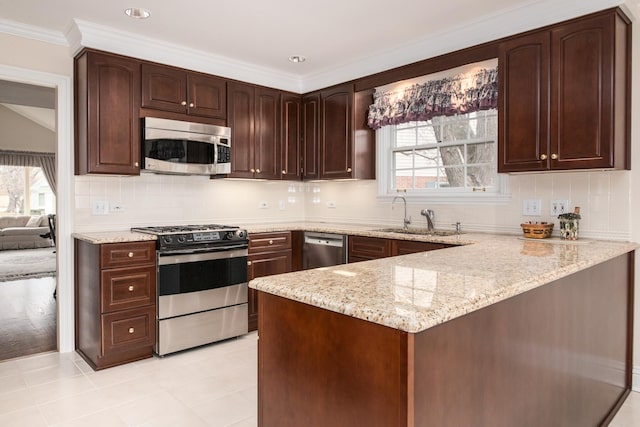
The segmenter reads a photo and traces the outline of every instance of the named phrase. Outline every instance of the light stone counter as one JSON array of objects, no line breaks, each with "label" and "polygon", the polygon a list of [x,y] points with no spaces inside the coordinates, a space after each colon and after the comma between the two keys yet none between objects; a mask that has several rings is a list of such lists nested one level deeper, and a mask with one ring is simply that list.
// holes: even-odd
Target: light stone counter
[{"label": "light stone counter", "polygon": [[139,241],[153,241],[157,240],[156,236],[148,234],[128,231],[110,231],[106,232],[98,232],[76,233],[72,233],[72,237],[94,244],[115,243],[121,243]]},{"label": "light stone counter", "polygon": [[[451,243],[458,242],[461,246],[427,252],[252,279],[249,286],[258,290],[411,333],[416,333],[487,306],[527,291],[634,250],[640,246],[634,243],[587,240],[569,242],[553,239],[525,239],[515,236],[471,234],[427,240]],[[392,233],[368,232],[364,229],[357,233],[353,229],[327,226],[316,231],[339,232],[393,238],[405,236]],[[259,231],[276,231],[274,228]],[[303,229],[311,230],[306,224]]]}]

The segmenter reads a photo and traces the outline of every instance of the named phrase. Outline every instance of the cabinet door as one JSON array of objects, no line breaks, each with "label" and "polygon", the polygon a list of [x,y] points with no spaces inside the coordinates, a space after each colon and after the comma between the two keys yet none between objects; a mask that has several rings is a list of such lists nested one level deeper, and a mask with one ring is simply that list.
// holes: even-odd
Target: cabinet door
[{"label": "cabinet door", "polygon": [[392,243],[392,256],[396,256],[441,249],[451,246],[446,244],[427,242],[414,241],[402,240],[394,240]]},{"label": "cabinet door", "polygon": [[349,236],[348,241],[349,250],[348,253],[348,262],[351,263],[366,260],[378,259],[391,256],[391,241],[386,239],[360,236]]},{"label": "cabinet door", "polygon": [[255,113],[254,124],[255,128],[254,139],[254,159],[255,177],[263,179],[279,179],[281,174],[280,151],[281,97],[281,92],[277,90],[258,87],[255,90]]},{"label": "cabinet door", "polygon": [[[291,250],[277,252],[259,253],[248,256],[248,280],[265,276],[290,272],[292,269],[292,255]],[[258,292],[250,288],[248,295],[248,305],[249,331],[257,330],[258,312]]]},{"label": "cabinet door", "polygon": [[282,104],[282,119],[281,156],[281,179],[288,180],[295,180],[300,179],[300,149],[301,127],[301,100],[300,96],[289,94],[284,94]]},{"label": "cabinet door", "polygon": [[255,173],[254,162],[254,110],[255,106],[254,95],[254,88],[245,84],[230,82],[227,87],[227,96],[228,103],[227,107],[228,121],[228,126],[232,129],[231,140],[232,149],[231,168],[231,177],[240,178],[253,178]]},{"label": "cabinet door", "polygon": [[128,58],[92,52],[88,52],[78,57],[75,64],[76,114],[76,173],[136,175],[140,173],[139,165],[140,155],[140,127],[138,118],[140,99],[140,62]]},{"label": "cabinet door", "polygon": [[142,64],[142,107],[181,113],[186,113],[187,107],[186,79],[187,75],[185,71],[177,70],[172,68],[149,64]]},{"label": "cabinet door", "polygon": [[549,124],[548,120],[549,78],[549,54],[550,34],[546,31],[515,39],[501,44],[499,56],[499,123],[498,172],[505,172],[547,170],[548,164]]},{"label": "cabinet door", "polygon": [[353,85],[344,85],[321,92],[321,103],[320,114],[321,120],[320,143],[320,179],[352,178],[352,164],[353,146],[352,123]]},{"label": "cabinet door", "polygon": [[551,121],[551,169],[599,168],[609,168],[614,166],[612,143],[613,139],[614,113],[622,113],[614,110],[613,101],[614,58],[615,54],[613,13],[603,16],[581,20],[560,26],[551,31],[551,64],[552,76]]},{"label": "cabinet door", "polygon": [[319,164],[319,148],[320,140],[319,135],[320,127],[319,123],[320,115],[320,94],[316,93],[304,97],[302,101],[302,137],[301,141],[302,155],[302,171],[303,179],[317,179],[319,176],[318,170]]},{"label": "cabinet door", "polygon": [[187,78],[188,104],[188,114],[204,117],[219,118],[226,118],[226,81],[220,78],[199,74],[188,73]]}]

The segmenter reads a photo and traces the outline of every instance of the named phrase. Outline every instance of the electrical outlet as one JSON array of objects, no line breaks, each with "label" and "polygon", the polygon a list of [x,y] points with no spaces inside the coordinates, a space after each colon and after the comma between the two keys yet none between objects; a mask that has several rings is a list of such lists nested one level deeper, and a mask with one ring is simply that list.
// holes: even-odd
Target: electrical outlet
[{"label": "electrical outlet", "polygon": [[262,209],[267,209],[269,206],[268,202],[264,201],[260,201],[262,202],[259,202],[259,208]]},{"label": "electrical outlet", "polygon": [[124,212],[124,205],[120,204],[112,204],[110,207],[110,212],[116,212],[114,213],[120,212]]},{"label": "electrical outlet", "polygon": [[92,204],[92,215],[107,215],[109,212],[109,205],[108,201],[93,201]]},{"label": "electrical outlet", "polygon": [[541,216],[541,199],[524,199],[523,202],[523,216]]},{"label": "electrical outlet", "polygon": [[280,210],[284,210],[286,206],[284,200],[279,200],[279,208]]},{"label": "electrical outlet", "polygon": [[326,204],[328,208],[333,209],[337,208],[336,207],[336,202],[334,201],[328,201]]},{"label": "electrical outlet", "polygon": [[553,216],[557,216],[564,213],[567,213],[569,208],[569,200],[563,199],[556,199],[551,201],[550,210],[550,215]]}]

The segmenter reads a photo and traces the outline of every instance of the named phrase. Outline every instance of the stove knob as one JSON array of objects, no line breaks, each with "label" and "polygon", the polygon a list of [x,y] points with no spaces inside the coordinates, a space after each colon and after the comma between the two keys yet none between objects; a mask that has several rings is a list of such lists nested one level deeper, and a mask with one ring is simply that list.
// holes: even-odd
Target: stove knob
[{"label": "stove knob", "polygon": [[246,230],[238,230],[237,233],[236,232],[238,238],[241,239],[246,237]]},{"label": "stove knob", "polygon": [[177,238],[178,243],[185,243],[186,239],[187,238],[183,235],[179,235]]},{"label": "stove knob", "polygon": [[162,239],[163,243],[167,244],[171,244],[173,241],[173,240],[172,236],[163,236]]},{"label": "stove knob", "polygon": [[235,235],[236,234],[232,231],[230,231],[226,233],[224,238],[227,240],[233,240]]}]

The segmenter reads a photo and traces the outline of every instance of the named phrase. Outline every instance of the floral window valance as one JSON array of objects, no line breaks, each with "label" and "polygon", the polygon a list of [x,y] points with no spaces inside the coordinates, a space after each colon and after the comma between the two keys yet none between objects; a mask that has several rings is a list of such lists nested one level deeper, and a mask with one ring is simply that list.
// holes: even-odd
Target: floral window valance
[{"label": "floral window valance", "polygon": [[492,68],[483,68],[445,78],[430,80],[423,83],[415,84],[399,90],[376,90],[374,97],[374,103],[369,107],[368,124],[372,129],[378,129],[384,126],[416,121],[426,121],[438,116],[449,116],[494,108],[497,108],[498,96],[498,71],[496,66]]}]

